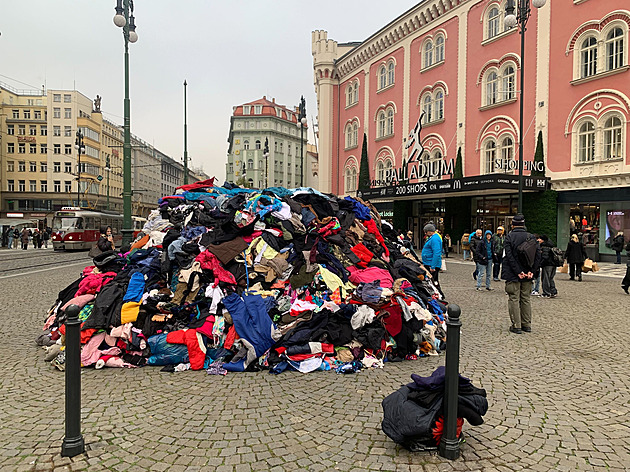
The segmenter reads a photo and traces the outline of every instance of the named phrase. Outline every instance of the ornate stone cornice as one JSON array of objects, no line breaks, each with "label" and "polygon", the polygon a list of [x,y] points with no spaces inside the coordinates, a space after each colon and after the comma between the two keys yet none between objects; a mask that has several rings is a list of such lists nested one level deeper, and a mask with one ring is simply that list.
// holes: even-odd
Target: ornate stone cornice
[{"label": "ornate stone cornice", "polygon": [[347,76],[373,58],[394,47],[411,34],[440,18],[446,13],[462,4],[473,0],[424,0],[368,38],[359,45],[340,57],[336,62],[336,68],[340,77]]}]

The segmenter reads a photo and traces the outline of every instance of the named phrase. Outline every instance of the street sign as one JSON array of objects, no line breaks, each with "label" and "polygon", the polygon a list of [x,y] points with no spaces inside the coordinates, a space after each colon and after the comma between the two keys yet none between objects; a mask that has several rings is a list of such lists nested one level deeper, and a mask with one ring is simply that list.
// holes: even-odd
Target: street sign
[{"label": "street sign", "polygon": [[98,175],[97,178],[97,179],[99,182],[103,180],[103,176],[102,175]]}]

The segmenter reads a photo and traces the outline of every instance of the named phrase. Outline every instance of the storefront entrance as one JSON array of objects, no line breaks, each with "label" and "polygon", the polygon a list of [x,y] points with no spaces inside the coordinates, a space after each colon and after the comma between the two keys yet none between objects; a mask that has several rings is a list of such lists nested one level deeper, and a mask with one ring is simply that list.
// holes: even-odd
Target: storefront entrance
[{"label": "storefront entrance", "polygon": [[507,233],[509,231],[511,222],[513,217],[517,212],[518,199],[517,196],[507,196],[503,197],[483,197],[473,198],[472,207],[473,212],[472,221],[472,229],[482,229],[482,231],[491,230],[494,234],[499,226],[502,226]]}]

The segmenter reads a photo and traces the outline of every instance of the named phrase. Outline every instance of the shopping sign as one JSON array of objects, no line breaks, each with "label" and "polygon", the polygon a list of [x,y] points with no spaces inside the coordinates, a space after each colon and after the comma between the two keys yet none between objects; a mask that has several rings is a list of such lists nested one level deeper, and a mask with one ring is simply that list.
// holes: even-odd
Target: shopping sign
[{"label": "shopping sign", "polygon": [[404,147],[408,150],[408,159],[402,161],[402,165],[398,168],[391,169],[386,171],[383,180],[374,180],[371,185],[375,187],[391,185],[395,185],[401,182],[414,183],[422,179],[434,178],[453,174],[455,163],[453,159],[439,159],[433,160],[427,159],[427,154],[423,145],[421,136],[422,126],[422,121],[425,114],[423,110],[414,128],[410,133]]}]

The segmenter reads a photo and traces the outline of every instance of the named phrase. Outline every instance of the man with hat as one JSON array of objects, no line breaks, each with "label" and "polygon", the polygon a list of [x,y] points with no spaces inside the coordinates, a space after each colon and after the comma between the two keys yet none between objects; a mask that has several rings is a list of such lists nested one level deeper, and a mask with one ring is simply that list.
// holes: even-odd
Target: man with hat
[{"label": "man with hat", "polygon": [[[521,214],[517,214],[512,221],[512,231],[505,237],[504,244],[505,255],[501,275],[506,282],[506,291],[509,297],[508,302],[509,313],[512,324],[508,331],[519,335],[523,332],[531,332],[531,301],[532,279],[539,270],[541,261],[541,250],[533,235],[527,232],[525,225],[525,217]],[[529,264],[525,254],[534,242],[536,245],[533,263]]]},{"label": "man with hat", "polygon": [[496,232],[493,237],[494,244],[493,263],[493,280],[498,283],[499,279],[501,266],[503,260],[503,256],[505,236],[503,226],[499,226]]},{"label": "man with hat", "polygon": [[427,239],[423,247],[421,255],[423,265],[429,269],[433,280],[440,291],[438,276],[441,268],[442,256],[442,240],[440,236],[436,231],[435,225],[431,223],[424,226],[423,231],[425,232]]}]

